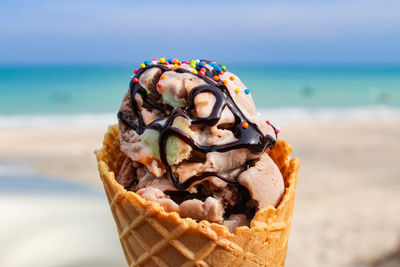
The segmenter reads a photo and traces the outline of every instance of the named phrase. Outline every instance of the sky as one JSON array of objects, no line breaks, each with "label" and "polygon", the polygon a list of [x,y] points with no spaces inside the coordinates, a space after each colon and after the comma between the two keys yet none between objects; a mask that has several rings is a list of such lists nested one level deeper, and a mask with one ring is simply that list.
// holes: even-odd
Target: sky
[{"label": "sky", "polygon": [[135,62],[162,56],[176,58],[210,58],[226,62],[299,63],[315,63],[400,64],[400,0],[327,0],[233,1],[223,0],[218,2],[209,0],[195,1],[147,1],[117,0],[113,1],[95,0],[30,0],[8,1],[0,0],[0,64],[51,64],[55,63],[76,64],[115,64]]}]

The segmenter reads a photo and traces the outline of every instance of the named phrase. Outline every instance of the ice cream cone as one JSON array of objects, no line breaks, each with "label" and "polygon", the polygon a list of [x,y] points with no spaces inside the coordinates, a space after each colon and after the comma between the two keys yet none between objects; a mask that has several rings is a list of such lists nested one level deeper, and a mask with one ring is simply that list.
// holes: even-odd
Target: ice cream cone
[{"label": "ice cream cone", "polygon": [[286,191],[281,202],[277,208],[271,206],[263,208],[257,212],[251,222],[250,228],[245,226],[236,228],[234,233],[230,233],[226,226],[206,221],[197,222],[189,218],[182,218],[175,212],[166,212],[158,203],[146,200],[134,192],[126,191],[121,185],[116,182],[115,178],[125,158],[124,154],[119,150],[118,127],[111,125],[104,139],[103,148],[96,151],[99,170],[113,215],[116,222],[121,243],[129,266],[284,266],[293,209],[298,169],[301,162],[297,159],[290,159],[291,147],[286,141],[278,140],[274,149],[268,152],[279,168],[285,180]]}]

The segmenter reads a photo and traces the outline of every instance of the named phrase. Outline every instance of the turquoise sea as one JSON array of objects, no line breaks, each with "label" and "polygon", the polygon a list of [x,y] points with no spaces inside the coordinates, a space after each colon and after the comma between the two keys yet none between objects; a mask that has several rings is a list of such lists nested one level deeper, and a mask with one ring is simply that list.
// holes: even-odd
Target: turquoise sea
[{"label": "turquoise sea", "polygon": [[[261,109],[275,109],[294,108],[298,111],[302,109],[320,109],[328,108],[340,109],[377,107],[396,110],[400,109],[400,66],[333,66],[269,65],[233,64],[226,68],[238,75],[251,91],[257,105]],[[56,65],[52,66],[6,66],[0,67],[0,117],[6,117],[10,115],[25,116],[61,115],[96,114],[115,114],[118,109],[121,99],[127,90],[131,75],[135,66],[124,65],[118,66],[73,66]]]}]

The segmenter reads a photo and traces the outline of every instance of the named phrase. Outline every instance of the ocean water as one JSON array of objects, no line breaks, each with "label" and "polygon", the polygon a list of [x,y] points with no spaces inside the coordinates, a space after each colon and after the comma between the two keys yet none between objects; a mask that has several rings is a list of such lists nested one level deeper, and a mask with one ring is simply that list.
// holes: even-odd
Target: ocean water
[{"label": "ocean water", "polygon": [[[329,117],[334,113],[349,113],[357,117],[374,114],[379,114],[383,116],[399,116],[400,100],[400,66],[280,66],[264,65],[236,64],[226,66],[231,71],[238,75],[246,86],[250,89],[257,106],[261,112],[269,112],[289,118],[296,119],[301,115],[319,115],[324,114]],[[88,123],[101,123],[113,120],[123,96],[127,90],[134,66],[60,66],[24,66],[0,67],[0,127],[25,123],[37,124],[56,123],[60,117],[67,121],[84,125]]]}]

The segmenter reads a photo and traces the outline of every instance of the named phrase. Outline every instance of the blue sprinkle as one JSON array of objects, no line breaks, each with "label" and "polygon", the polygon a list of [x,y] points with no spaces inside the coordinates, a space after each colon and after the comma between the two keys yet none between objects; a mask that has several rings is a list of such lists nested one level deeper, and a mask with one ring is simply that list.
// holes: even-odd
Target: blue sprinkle
[{"label": "blue sprinkle", "polygon": [[145,61],[144,62],[145,65],[149,65],[151,63],[147,60]]},{"label": "blue sprinkle", "polygon": [[223,68],[219,67],[217,68],[218,72],[222,71],[222,69]]},{"label": "blue sprinkle", "polygon": [[245,89],[244,91],[247,95],[248,93],[249,95],[250,91],[249,89]]},{"label": "blue sprinkle", "polygon": [[202,66],[203,68],[204,64],[203,62],[199,62],[198,64],[201,68]]},{"label": "blue sprinkle", "polygon": [[173,60],[172,59],[168,59],[167,61],[172,64],[173,62]]}]

